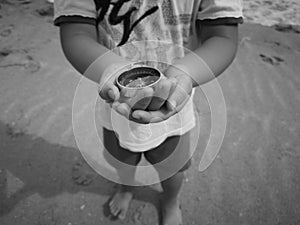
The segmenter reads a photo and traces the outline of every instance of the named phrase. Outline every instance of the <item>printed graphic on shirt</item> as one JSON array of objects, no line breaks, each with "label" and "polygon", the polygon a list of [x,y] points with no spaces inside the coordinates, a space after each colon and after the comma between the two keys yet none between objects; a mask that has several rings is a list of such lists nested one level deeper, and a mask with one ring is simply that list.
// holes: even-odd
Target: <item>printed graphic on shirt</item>
[{"label": "printed graphic on shirt", "polygon": [[177,26],[180,24],[189,24],[191,20],[191,11],[186,12],[180,12],[179,14],[175,14],[176,10],[171,2],[172,1],[166,0],[162,2],[162,11],[164,19],[165,24],[168,25]]},{"label": "printed graphic on shirt", "polygon": [[120,14],[120,11],[124,4],[131,1],[132,0],[119,0],[115,1],[111,0],[94,0],[98,14],[97,23],[100,23],[104,18],[107,14],[110,8],[111,5],[113,9],[109,12],[108,19],[109,24],[113,26],[116,25],[123,23],[123,35],[121,41],[118,45],[119,46],[120,46],[126,43],[129,38],[130,34],[134,28],[135,27],[144,19],[154,13],[158,10],[158,6],[155,6],[151,8],[144,12],[144,14],[134,21],[132,21],[132,14],[139,9],[138,8],[134,6],[129,6],[128,11],[123,14]]}]

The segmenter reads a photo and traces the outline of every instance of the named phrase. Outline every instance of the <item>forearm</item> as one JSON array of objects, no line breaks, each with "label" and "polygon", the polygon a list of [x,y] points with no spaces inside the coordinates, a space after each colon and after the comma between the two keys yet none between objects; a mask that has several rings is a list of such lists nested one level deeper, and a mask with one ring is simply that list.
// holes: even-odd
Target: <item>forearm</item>
[{"label": "forearm", "polygon": [[219,75],[230,65],[234,58],[236,54],[237,48],[237,27],[229,27],[228,29],[223,27],[205,27],[200,37],[202,42],[201,46],[200,46],[192,52],[188,54],[184,57],[176,61],[174,64],[179,66],[183,66],[182,70],[185,70],[193,79],[193,86],[201,85],[213,79]]},{"label": "forearm", "polygon": [[97,73],[93,73],[85,74],[90,79],[95,82],[99,83],[101,75],[108,66],[115,62],[125,61],[123,58],[113,53],[108,49],[97,42],[97,36],[96,29],[94,29],[92,25],[84,24],[62,24],[60,29],[60,33],[62,48],[65,55],[69,62],[82,74],[84,74],[88,67],[97,59],[97,65],[92,65],[97,67]]}]

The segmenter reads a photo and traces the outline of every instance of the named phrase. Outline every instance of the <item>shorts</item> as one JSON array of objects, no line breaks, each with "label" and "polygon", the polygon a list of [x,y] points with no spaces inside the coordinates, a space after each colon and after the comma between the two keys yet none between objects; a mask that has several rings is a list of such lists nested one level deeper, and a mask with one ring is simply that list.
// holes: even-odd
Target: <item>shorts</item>
[{"label": "shorts", "polygon": [[110,105],[103,100],[99,101],[97,114],[102,116],[97,117],[97,124],[109,130],[113,130],[117,135],[119,142],[120,146],[133,152],[142,152],[147,151],[156,147],[163,143],[166,138],[174,136],[182,136],[186,133],[192,130],[196,125],[196,119],[193,104],[193,97],[194,89],[191,97],[182,109],[177,113],[166,120],[161,122],[149,124],[145,124],[137,123],[128,119],[112,109]]},{"label": "shorts", "polygon": [[[127,149],[120,146],[119,141],[114,131],[103,128],[103,138],[104,146],[107,152],[113,157],[119,161],[128,165],[137,166],[139,163],[143,154],[145,158],[148,162],[154,166],[158,173],[175,172],[182,172],[188,169],[191,165],[191,156],[190,145],[189,132],[188,132],[181,136],[173,136],[169,137],[161,144],[159,146],[144,152],[133,152]],[[104,156],[108,162],[114,167],[118,170],[118,165],[114,162],[116,161],[108,159],[111,157],[105,157],[106,153]]]}]

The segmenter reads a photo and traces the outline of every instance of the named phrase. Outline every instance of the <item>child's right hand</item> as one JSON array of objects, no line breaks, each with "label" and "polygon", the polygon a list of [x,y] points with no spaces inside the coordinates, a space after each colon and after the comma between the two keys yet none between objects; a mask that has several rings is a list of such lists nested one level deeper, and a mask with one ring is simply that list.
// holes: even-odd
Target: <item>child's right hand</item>
[{"label": "child's right hand", "polygon": [[131,114],[134,109],[145,110],[150,103],[152,99],[153,93],[153,89],[151,87],[139,90],[134,93],[127,93],[124,91],[120,91],[116,83],[116,77],[120,74],[128,69],[128,65],[132,63],[127,61],[122,62],[114,63],[107,67],[103,73],[99,85],[98,90],[100,97],[108,103],[119,113],[127,118],[132,119]]},{"label": "child's right hand", "polygon": [[103,73],[98,87],[98,91],[101,98],[105,100],[107,103],[111,103],[120,99],[120,92],[116,84],[116,76],[121,73],[123,72],[126,67],[126,66],[130,64],[130,62],[125,61],[123,62],[114,63],[107,67]]},{"label": "child's right hand", "polygon": [[149,123],[152,118],[150,120],[142,117],[138,119],[132,115],[137,111],[146,113],[151,111],[156,112],[157,110],[161,110],[161,108],[165,103],[169,96],[171,91],[175,84],[169,79],[164,77],[154,86],[145,88],[137,90],[133,93],[132,90],[128,93],[121,91],[120,98],[119,100],[113,103],[113,108],[121,114],[124,115],[131,120],[140,123]]},{"label": "child's right hand", "polygon": [[169,118],[180,111],[185,105],[188,101],[192,92],[193,85],[193,81],[191,77],[187,74],[181,70],[176,68],[176,66],[170,66],[165,72],[165,74],[170,86],[167,85],[168,83],[164,84],[167,86],[163,86],[161,83],[163,89],[159,89],[154,95],[161,93],[166,94],[167,98],[162,98],[162,102],[165,99],[164,103],[161,108],[153,110],[147,111],[149,110],[138,110],[134,111],[132,116],[138,120],[142,123],[154,123],[163,121]]}]

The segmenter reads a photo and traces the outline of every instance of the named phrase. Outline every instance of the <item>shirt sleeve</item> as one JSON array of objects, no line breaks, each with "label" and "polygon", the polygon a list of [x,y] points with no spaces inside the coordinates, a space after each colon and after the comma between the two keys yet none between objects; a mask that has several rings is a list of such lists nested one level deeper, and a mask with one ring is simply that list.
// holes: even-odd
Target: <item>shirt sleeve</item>
[{"label": "shirt sleeve", "polygon": [[243,23],[242,2],[241,0],[202,0],[200,4],[200,6],[199,10],[197,14],[197,19],[201,21],[202,23],[207,24],[217,25],[226,24],[234,24]]},{"label": "shirt sleeve", "polygon": [[96,8],[94,0],[55,0],[54,3],[54,24],[58,26],[62,23],[85,23],[96,24],[96,20],[97,14]]}]

